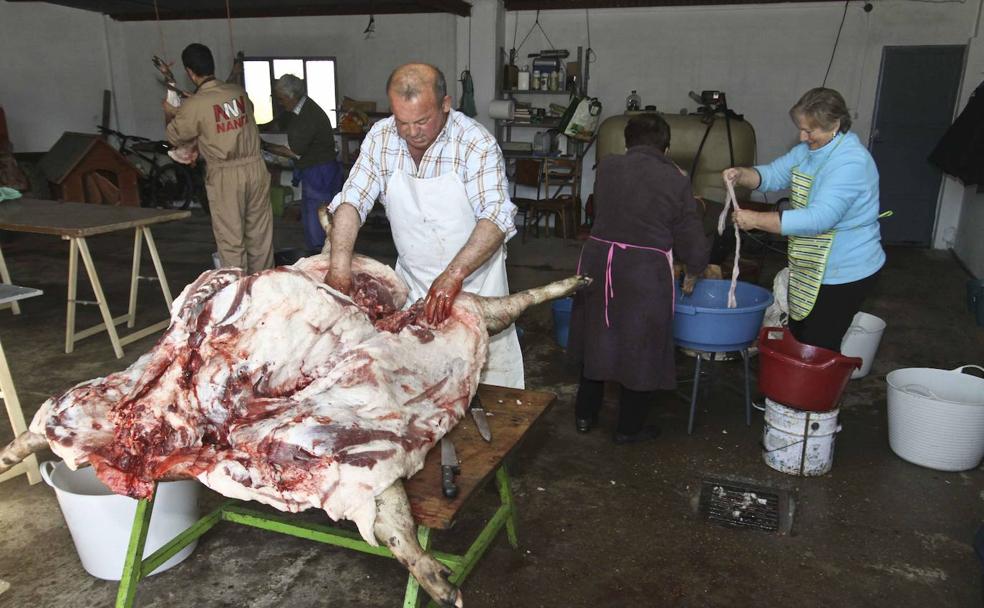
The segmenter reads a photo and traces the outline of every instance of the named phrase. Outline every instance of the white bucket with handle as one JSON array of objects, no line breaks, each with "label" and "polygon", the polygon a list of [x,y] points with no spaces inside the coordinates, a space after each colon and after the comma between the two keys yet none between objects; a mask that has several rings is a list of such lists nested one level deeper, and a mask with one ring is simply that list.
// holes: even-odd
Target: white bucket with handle
[{"label": "white bucket with handle", "polygon": [[864,312],[858,312],[854,317],[851,325],[843,337],[840,351],[843,355],[862,358],[863,365],[852,373],[851,378],[856,379],[864,377],[869,373],[884,331],[887,325],[885,321],[878,317]]},{"label": "white bucket with handle", "polygon": [[[40,464],[41,476],[54,490],[83,567],[92,576],[106,580],[120,580],[130,537],[137,501],[131,498],[115,494],[98,479],[92,466],[73,471],[63,462],[48,462]],[[194,480],[158,483],[150,526],[143,557],[147,557],[199,519],[198,502],[200,483]],[[180,563],[192,553],[197,544],[197,539],[155,570],[152,574],[160,573]]]},{"label": "white bucket with handle", "polygon": [[765,422],[762,445],[764,462],[770,467],[787,474],[803,476],[820,476],[830,471],[832,467],[836,435],[841,429],[838,420],[839,409],[821,412],[797,410],[766,398],[765,403]]},{"label": "white bucket with handle", "polygon": [[984,370],[980,365],[966,365],[950,371],[930,368],[909,368],[892,371],[887,377],[888,426],[890,447],[898,456],[915,464],[942,471],[961,471],[976,468],[984,456],[984,378],[963,372],[967,369]]}]

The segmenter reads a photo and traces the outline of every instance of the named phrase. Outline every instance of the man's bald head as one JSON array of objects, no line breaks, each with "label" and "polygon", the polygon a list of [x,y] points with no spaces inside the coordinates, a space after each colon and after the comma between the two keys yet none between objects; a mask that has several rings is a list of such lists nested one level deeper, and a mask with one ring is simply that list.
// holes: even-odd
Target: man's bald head
[{"label": "man's bald head", "polygon": [[409,63],[396,68],[390,76],[387,82],[387,95],[409,101],[416,99],[428,91],[433,91],[436,103],[442,103],[447,94],[446,78],[439,68],[429,64],[419,63]]}]

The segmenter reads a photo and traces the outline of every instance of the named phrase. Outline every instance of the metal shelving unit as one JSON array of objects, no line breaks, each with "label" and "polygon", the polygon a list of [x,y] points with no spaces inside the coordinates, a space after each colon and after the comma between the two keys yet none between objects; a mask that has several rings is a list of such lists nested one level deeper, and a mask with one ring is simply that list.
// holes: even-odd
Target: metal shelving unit
[{"label": "metal shelving unit", "polygon": [[[496,89],[499,93],[497,99],[520,99],[526,96],[548,96],[560,98],[569,98],[575,95],[580,96],[585,96],[587,92],[584,76],[586,72],[585,59],[582,46],[577,48],[576,59],[578,70],[575,76],[575,85],[573,89],[566,87],[562,90],[524,90],[503,88],[503,58],[505,54],[504,49],[500,47],[498,57],[496,73]],[[560,125],[560,119],[552,117],[538,121],[495,119],[495,136],[500,143],[513,143],[513,129],[535,129],[546,130],[557,129]],[[567,155],[578,156],[584,143],[569,140]],[[504,155],[508,158],[537,158],[536,154],[511,152],[506,151]]]},{"label": "metal shelving unit", "polygon": [[[495,135],[503,151],[504,158],[512,170],[507,172],[511,181],[515,180],[521,161],[535,161],[540,163],[540,179],[544,179],[544,170],[551,165],[546,164],[547,158],[561,158],[573,161],[577,182],[571,180],[573,195],[580,196],[580,177],[582,173],[583,158],[589,144],[567,137],[566,154],[560,156],[539,154],[529,149],[520,149],[514,144],[526,142],[513,142],[513,129],[535,129],[543,131],[558,130],[561,123],[561,117],[551,116],[535,120],[495,119]],[[548,105],[554,97],[559,104],[561,99],[569,101],[574,97],[587,97],[586,77],[587,71],[586,59],[583,48],[579,46],[576,53],[577,70],[573,75],[573,86],[566,86],[561,90],[521,90],[510,88],[504,88],[503,76],[504,50],[500,47],[496,68],[496,83],[497,99],[504,100],[530,99],[527,96],[537,99],[536,105]],[[581,201],[578,199],[571,216],[575,235],[580,223]],[[557,219],[566,218],[566,214],[560,214]],[[531,211],[527,210],[523,212],[528,215]],[[566,235],[566,227],[562,234]]]}]

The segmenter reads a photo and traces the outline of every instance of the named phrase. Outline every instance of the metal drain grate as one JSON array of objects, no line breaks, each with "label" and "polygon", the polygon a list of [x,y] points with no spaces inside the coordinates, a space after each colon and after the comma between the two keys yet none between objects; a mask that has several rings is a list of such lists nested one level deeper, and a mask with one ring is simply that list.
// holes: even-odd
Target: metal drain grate
[{"label": "metal drain grate", "polygon": [[779,492],[757,487],[746,486],[733,482],[718,480],[702,480],[699,502],[699,510],[707,520],[730,527],[761,530],[775,532],[780,529],[781,507],[782,499]]}]

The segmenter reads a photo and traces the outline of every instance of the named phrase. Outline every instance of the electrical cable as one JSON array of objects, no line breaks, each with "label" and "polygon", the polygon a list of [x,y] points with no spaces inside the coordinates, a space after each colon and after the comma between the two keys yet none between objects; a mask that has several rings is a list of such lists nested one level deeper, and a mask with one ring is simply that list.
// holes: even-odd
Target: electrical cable
[{"label": "electrical cable", "polygon": [[860,57],[860,61],[857,65],[858,76],[856,86],[856,101],[854,105],[855,113],[860,106],[862,94],[862,83],[864,75],[864,69],[870,42],[870,11],[866,10],[864,15],[865,19],[865,26],[864,45]]},{"label": "electrical cable", "polygon": [[780,254],[784,256],[788,254],[788,250],[782,250],[772,246],[768,243],[754,236],[753,232],[751,231],[742,230],[743,235],[751,239],[756,242],[763,247],[772,251]]},{"label": "electrical cable", "polygon": [[593,49],[591,44],[590,23],[589,14],[588,9],[585,9],[585,16],[587,36],[587,49],[585,53],[585,63],[592,63],[597,61],[597,55]]},{"label": "electrical cable", "polygon": [[471,54],[472,46],[472,18],[469,12],[468,21],[468,61],[466,69],[470,71]]},{"label": "electrical cable", "polygon": [[837,31],[837,33],[822,85],[825,87],[836,52],[843,27],[846,19],[846,15],[850,1],[851,0],[845,0],[844,8],[841,21]]}]

